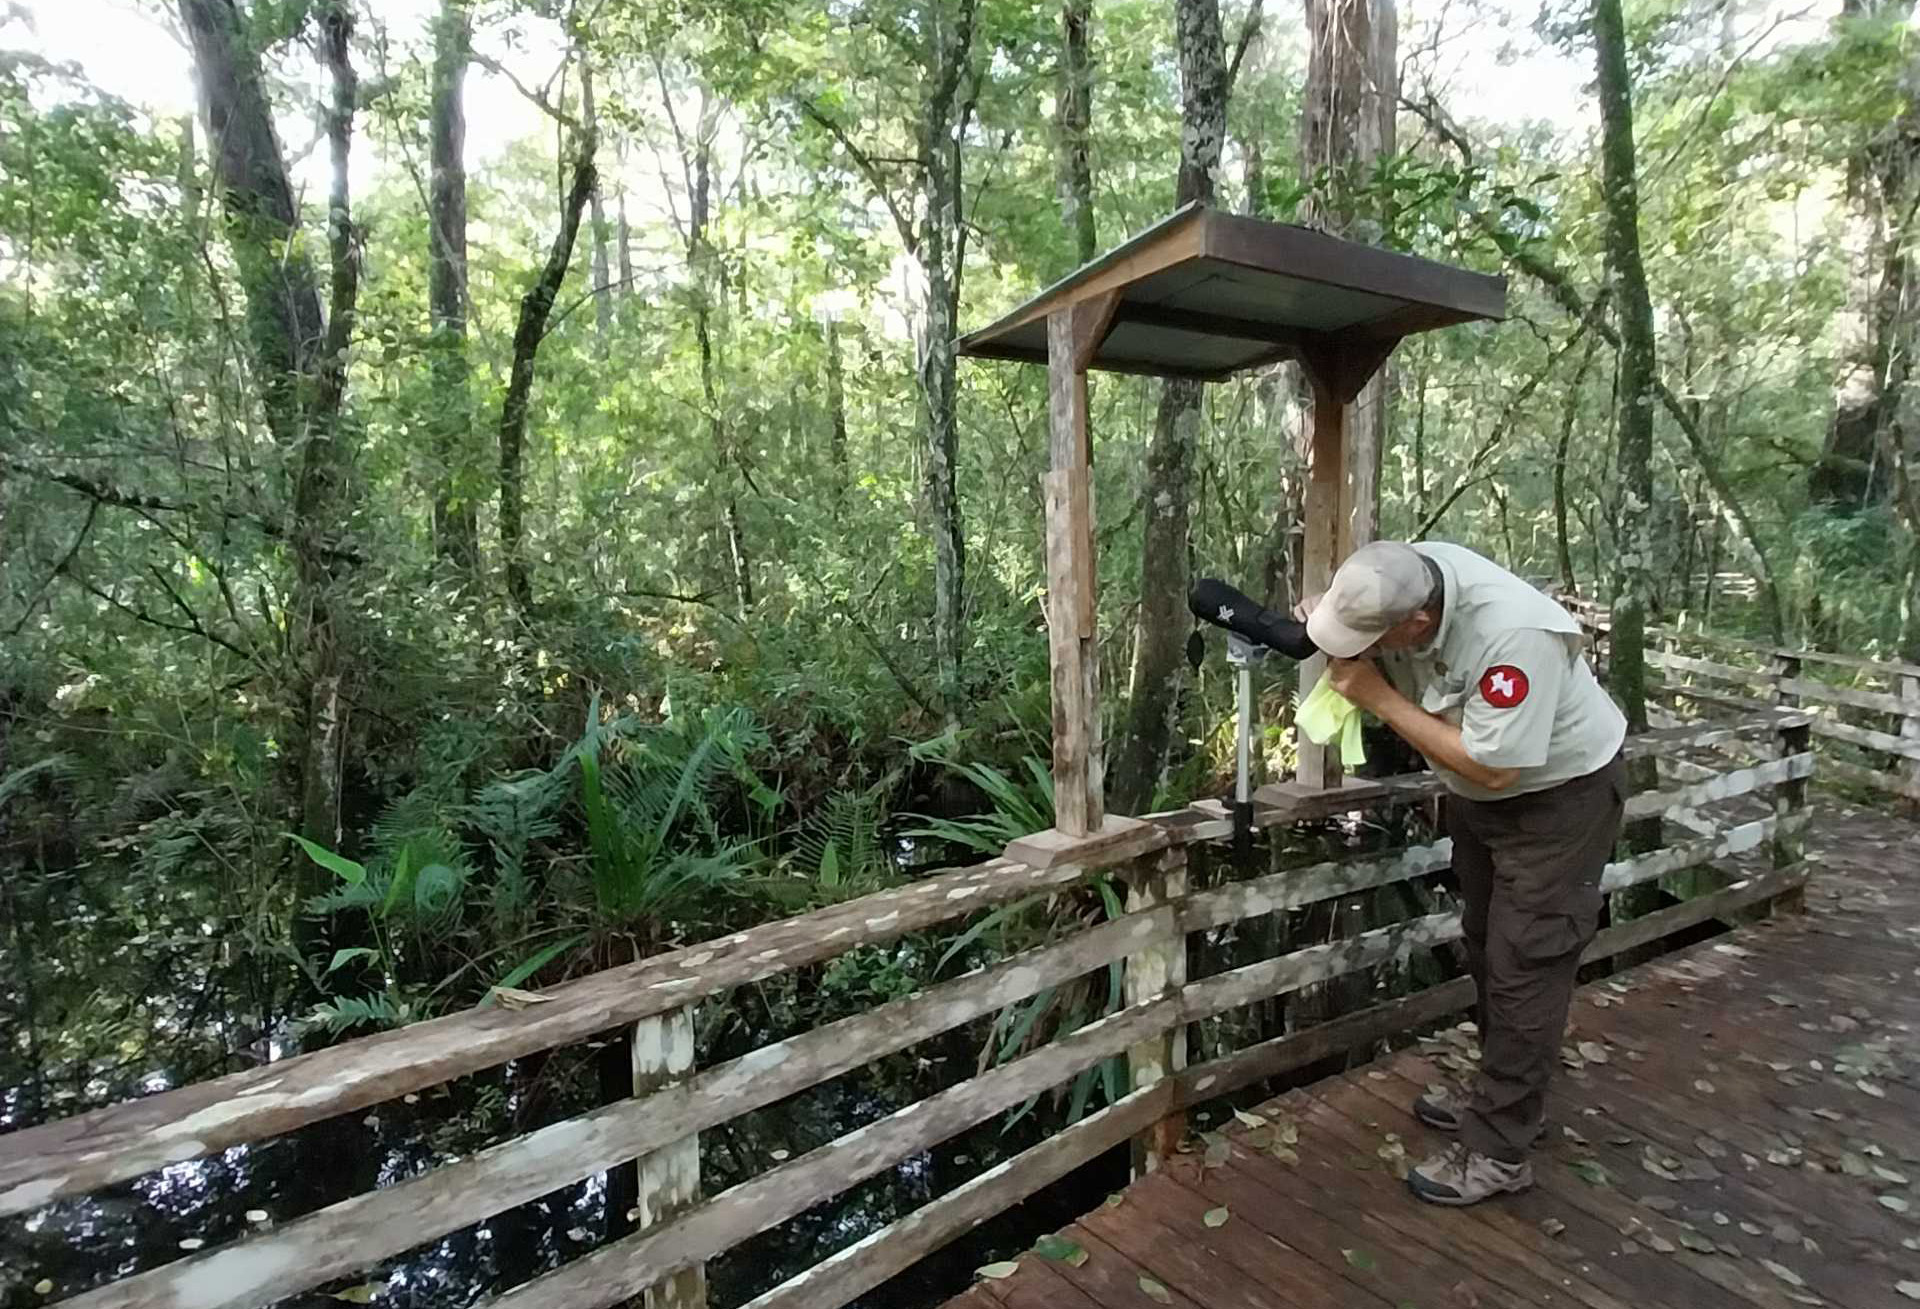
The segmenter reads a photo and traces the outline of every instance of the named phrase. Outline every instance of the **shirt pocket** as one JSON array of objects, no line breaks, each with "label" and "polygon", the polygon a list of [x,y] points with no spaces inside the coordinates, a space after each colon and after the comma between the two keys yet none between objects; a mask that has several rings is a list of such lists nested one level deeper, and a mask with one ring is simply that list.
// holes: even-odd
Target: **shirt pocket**
[{"label": "shirt pocket", "polygon": [[1458,725],[1463,714],[1465,703],[1472,688],[1464,677],[1450,674],[1436,677],[1427,684],[1422,694],[1421,707],[1428,712],[1440,715]]}]

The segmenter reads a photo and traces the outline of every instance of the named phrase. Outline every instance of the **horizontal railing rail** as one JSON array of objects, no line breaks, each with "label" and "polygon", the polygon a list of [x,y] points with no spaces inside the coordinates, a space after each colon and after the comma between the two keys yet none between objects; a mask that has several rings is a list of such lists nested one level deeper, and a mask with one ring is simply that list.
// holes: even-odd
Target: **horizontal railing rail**
[{"label": "horizontal railing rail", "polygon": [[[1736,713],[1772,705],[1800,706],[1810,711],[1812,735],[1852,749],[1823,751],[1821,768],[1826,779],[1866,787],[1920,803],[1920,664],[1785,647],[1670,626],[1649,626],[1646,660],[1664,676],[1651,690],[1665,702]],[[1588,603],[1572,605],[1603,651],[1610,631],[1606,612]]]},{"label": "horizontal railing rail", "polygon": [[[1131,1079],[1120,1098],[759,1296],[752,1306],[840,1306],[1102,1153],[1131,1141],[1144,1168],[1178,1144],[1184,1108],[1435,1020],[1471,1004],[1471,981],[1458,977],[1186,1067],[1186,1032],[1226,1014],[1446,946],[1460,938],[1459,914],[1444,908],[1189,978],[1194,942],[1221,929],[1428,877],[1449,865],[1446,839],[1188,889],[1189,856],[1230,836],[1230,824],[1201,808],[1154,816],[1126,845],[1044,870],[1002,858],[555,986],[527,1009],[479,1008],[0,1138],[0,1212],[18,1213],[633,1025],[652,1062],[632,1096],[293,1218],[241,1240],[99,1286],[65,1302],[90,1309],[245,1309],[345,1278],[629,1160],[641,1160],[642,1228],[485,1303],[591,1309],[650,1291],[653,1305],[701,1305],[706,1261],[1118,1056]],[[1806,711],[1766,707],[1739,720],[1663,730],[1630,741],[1630,752],[1668,761],[1665,781],[1628,801],[1633,816],[1689,815],[1684,838],[1609,865],[1603,887],[1622,890],[1704,867],[1722,870],[1708,889],[1602,931],[1587,954],[1598,960],[1798,895],[1808,873],[1800,849],[1806,784],[1813,771]],[[1118,916],[708,1068],[693,1067],[691,1010],[729,990],[1039,895],[1067,890],[1105,873],[1126,882],[1127,904]],[[700,1194],[699,1135],[1095,971],[1120,966],[1125,1000],[1115,1011],[716,1193]],[[1260,810],[1255,821],[1270,828],[1358,806],[1332,795]],[[1427,776],[1389,780],[1368,806],[1419,805],[1438,789]]]}]

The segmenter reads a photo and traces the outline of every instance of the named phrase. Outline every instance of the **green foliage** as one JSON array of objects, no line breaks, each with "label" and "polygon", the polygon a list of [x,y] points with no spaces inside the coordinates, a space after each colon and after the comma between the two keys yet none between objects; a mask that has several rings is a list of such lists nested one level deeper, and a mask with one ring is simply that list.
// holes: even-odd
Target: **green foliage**
[{"label": "green foliage", "polygon": [[1054,822],[1053,778],[1046,764],[1030,755],[1021,760],[1021,769],[1028,775],[1024,781],[984,762],[965,762],[958,757],[960,734],[951,731],[912,747],[908,753],[914,760],[936,762],[977,788],[990,808],[983,814],[955,820],[920,816],[923,826],[908,831],[904,835],[930,837],[979,853],[996,857],[1012,839],[1051,828]]}]

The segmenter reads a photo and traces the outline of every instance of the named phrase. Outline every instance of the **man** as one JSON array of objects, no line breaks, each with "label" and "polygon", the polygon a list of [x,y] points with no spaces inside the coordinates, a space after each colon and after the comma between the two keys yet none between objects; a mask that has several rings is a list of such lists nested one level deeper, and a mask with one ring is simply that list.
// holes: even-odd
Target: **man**
[{"label": "man", "polygon": [[1599,880],[1620,832],[1625,796],[1624,719],[1584,660],[1579,625],[1558,605],[1512,573],[1464,548],[1448,544],[1380,542],[1358,549],[1338,570],[1325,596],[1305,605],[1308,635],[1327,656],[1331,685],[1418,749],[1446,785],[1445,822],[1462,897],[1464,937],[1478,996],[1482,1061],[1468,1098],[1437,1089],[1415,1102],[1414,1113],[1431,1127],[1460,1133],[1457,1144],[1411,1171],[1408,1183],[1419,1199],[1465,1206],[1533,1183],[1527,1153],[1543,1129],[1545,1094],[1559,1055],[1580,954],[1596,932],[1601,899]]}]

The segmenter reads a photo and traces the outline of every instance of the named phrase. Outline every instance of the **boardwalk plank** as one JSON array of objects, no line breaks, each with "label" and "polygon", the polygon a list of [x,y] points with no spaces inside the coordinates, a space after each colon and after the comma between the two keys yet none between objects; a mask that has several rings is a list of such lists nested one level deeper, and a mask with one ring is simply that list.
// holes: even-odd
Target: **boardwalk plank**
[{"label": "boardwalk plank", "polygon": [[[1911,1303],[1896,1286],[1920,1281],[1920,1214],[1920,1068],[1908,1068],[1920,1023],[1920,829],[1866,811],[1826,815],[1811,831],[1818,863],[1806,914],[1753,925],[1588,987],[1577,998],[1569,1041],[1600,1041],[1612,1057],[1558,1077],[1532,1192],[1459,1211],[1418,1205],[1377,1152],[1392,1134],[1413,1163],[1446,1142],[1411,1118],[1409,1103],[1440,1070],[1414,1049],[1269,1100],[1258,1113],[1298,1127],[1297,1165],[1274,1158],[1244,1126],[1228,1125],[1233,1155],[1209,1168],[1198,1153],[1183,1156],[1068,1233],[1096,1252],[1083,1269],[1044,1270],[1061,1284],[1049,1298],[1045,1279],[1029,1268],[988,1290],[1005,1309],[1153,1306],[1136,1279],[1147,1270],[1182,1309],[1465,1309],[1640,1309],[1641,1305],[1695,1309],[1898,1309]],[[1834,1070],[1837,1057],[1882,1042],[1894,1063],[1873,1073],[1871,1095]],[[1572,1169],[1581,1158],[1600,1162],[1613,1181],[1596,1187]],[[1226,1225],[1209,1230],[1201,1216],[1217,1204],[1231,1211]],[[1679,1159],[1680,1180],[1660,1176],[1644,1164],[1650,1146],[1658,1170]],[[1911,1216],[1880,1205],[1881,1195],[1911,1202]],[[1784,1165],[1766,1161],[1786,1148],[1805,1152]],[[1686,1247],[1682,1239],[1715,1242],[1716,1253]],[[1782,1280],[1763,1259],[1804,1283]],[[1357,1269],[1345,1251],[1367,1252]]]}]

